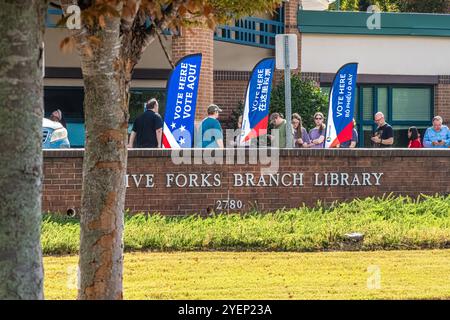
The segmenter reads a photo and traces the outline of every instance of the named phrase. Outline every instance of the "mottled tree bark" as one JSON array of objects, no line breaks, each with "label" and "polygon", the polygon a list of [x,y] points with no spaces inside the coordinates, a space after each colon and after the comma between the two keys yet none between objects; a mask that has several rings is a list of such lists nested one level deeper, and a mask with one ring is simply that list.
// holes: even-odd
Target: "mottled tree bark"
[{"label": "mottled tree bark", "polygon": [[42,87],[43,29],[46,0],[0,0],[0,170],[0,299],[43,299],[43,272],[40,239],[42,168],[43,163],[41,146],[42,141],[43,93]]},{"label": "mottled tree bark", "polygon": [[[128,92],[123,74],[124,63],[120,58],[121,41],[120,32],[120,18],[107,17],[105,29],[86,32],[79,37],[78,44],[81,56],[85,91],[84,106],[85,113],[86,139],[83,173],[83,183],[81,217],[80,278],[79,299],[122,299],[123,240],[123,214],[126,188],[125,181],[127,162]],[[99,41],[99,46],[89,40],[89,36],[95,36]]]},{"label": "mottled tree bark", "polygon": [[[129,110],[129,93],[133,69],[139,61],[145,48],[154,40],[155,30],[145,28],[146,15],[138,5],[131,16],[124,17],[104,16],[105,25],[101,28],[97,26],[91,27],[84,24],[81,30],[74,30],[73,34],[81,59],[85,93],[84,101],[86,136],[83,170],[83,181],[81,219],[80,260],[80,286],[77,299],[122,299],[123,256],[123,218],[126,188],[125,181],[127,162],[127,150]],[[61,0],[64,9],[78,1],[72,0]],[[124,1],[119,1],[117,11],[120,16],[123,8]]]},{"label": "mottled tree bark", "polygon": [[[129,93],[132,71],[141,58],[144,51],[155,38],[157,30],[163,30],[173,23],[181,23],[179,9],[188,3],[183,0],[175,0],[167,4],[160,2],[153,3],[160,10],[152,9],[150,3],[139,0],[105,1],[110,5],[118,5],[116,14],[107,14],[100,2],[90,1],[60,0],[59,4],[65,9],[70,5],[79,4],[85,14],[81,29],[72,32],[81,57],[85,94],[84,100],[86,133],[81,216],[80,277],[79,299],[122,299],[123,241],[123,217],[126,187],[125,180],[127,161],[127,138]],[[149,11],[153,11],[151,26],[147,26]],[[207,11],[200,8],[200,14]]]},{"label": "mottled tree bark", "polygon": [[[79,299],[122,299],[123,255],[123,218],[126,188],[125,179],[128,153],[127,149],[129,110],[129,92],[131,84],[131,75],[144,50],[154,40],[154,31],[145,32],[145,14],[136,12],[137,18],[132,17],[127,21],[117,17],[106,17],[106,26],[102,29],[83,26],[83,29],[74,33],[81,59],[85,92],[84,104],[86,132],[81,217],[80,266],[80,278]],[[72,1],[65,1],[66,6]],[[117,7],[119,14],[122,8]],[[120,1],[119,6],[124,4]]]}]

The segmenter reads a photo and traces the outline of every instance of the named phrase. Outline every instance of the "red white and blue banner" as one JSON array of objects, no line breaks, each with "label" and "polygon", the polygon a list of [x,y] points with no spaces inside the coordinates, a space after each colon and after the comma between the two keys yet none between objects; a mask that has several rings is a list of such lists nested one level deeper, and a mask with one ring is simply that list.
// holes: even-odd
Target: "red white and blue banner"
[{"label": "red white and blue banner", "polygon": [[247,88],[244,109],[241,134],[239,138],[239,146],[248,145],[251,139],[267,133],[271,89],[274,70],[275,60],[274,58],[265,58],[258,63],[253,70]]},{"label": "red white and blue banner", "polygon": [[191,148],[194,140],[194,124],[201,65],[202,59],[201,53],[186,56],[179,60],[177,64],[170,74],[167,86],[166,105],[162,143],[164,148],[180,149],[181,148]]},{"label": "red white and blue banner", "polygon": [[333,148],[342,143],[351,140],[352,137],[356,87],[358,63],[350,63],[343,66],[337,73],[334,79],[330,92],[329,105],[328,119],[326,131],[325,148]]}]

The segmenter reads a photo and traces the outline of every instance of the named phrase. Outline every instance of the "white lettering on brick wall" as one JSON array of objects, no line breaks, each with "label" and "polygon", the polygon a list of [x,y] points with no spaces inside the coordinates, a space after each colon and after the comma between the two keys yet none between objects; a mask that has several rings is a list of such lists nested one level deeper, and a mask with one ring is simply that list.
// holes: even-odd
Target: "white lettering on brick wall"
[{"label": "white lettering on brick wall", "polygon": [[[303,187],[307,184],[316,187],[346,187],[350,186],[357,187],[381,186],[381,180],[384,173],[366,173],[329,172],[319,173],[311,173],[293,172],[270,174],[263,174],[259,175],[247,172],[245,173],[230,173],[232,183],[229,187]],[[216,188],[222,186],[222,181],[228,181],[228,177],[217,173],[167,173],[160,180],[166,183],[159,183],[167,188]],[[128,174],[126,177],[127,188],[155,188],[156,184],[155,174],[141,173],[139,174]]]}]

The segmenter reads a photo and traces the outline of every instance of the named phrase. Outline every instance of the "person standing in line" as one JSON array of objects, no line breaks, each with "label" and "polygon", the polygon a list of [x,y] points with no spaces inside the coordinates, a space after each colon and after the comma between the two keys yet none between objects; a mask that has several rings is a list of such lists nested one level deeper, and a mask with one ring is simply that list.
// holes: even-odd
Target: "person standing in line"
[{"label": "person standing in line", "polygon": [[49,118],[52,121],[61,123],[61,125],[65,128],[67,128],[67,125],[63,115],[60,109],[56,109],[58,110],[53,111]]},{"label": "person standing in line", "polygon": [[135,119],[129,141],[128,148],[161,148],[163,122],[161,117],[158,113],[159,109],[159,105],[156,99],[152,98],[146,105],[146,111]]},{"label": "person standing in line", "polygon": [[198,139],[197,147],[204,148],[224,148],[223,133],[221,125],[218,120],[219,116],[219,112],[223,112],[216,104],[210,104],[207,109],[208,116],[203,120],[199,126]]},{"label": "person standing in line", "polygon": [[227,140],[227,144],[231,147],[239,147],[239,144],[240,136],[242,132],[242,127],[243,117],[244,116],[240,115],[237,120],[237,124],[236,122],[237,127],[232,141],[228,142]]},{"label": "person standing in line", "polygon": [[385,148],[392,147],[394,143],[394,134],[393,129],[385,120],[384,114],[381,112],[377,112],[374,117],[374,120],[378,127],[374,133],[373,137],[371,139],[375,148]]},{"label": "person standing in line", "polygon": [[408,137],[409,141],[408,148],[423,148],[423,146],[420,139],[419,133],[417,128],[413,126],[408,129]]},{"label": "person standing in line", "polygon": [[427,129],[424,138],[423,144],[425,148],[446,148],[450,147],[450,131],[448,127],[443,124],[443,118],[440,116],[435,116],[432,121],[433,126]]},{"label": "person standing in line", "polygon": [[297,148],[307,148],[308,146],[311,142],[311,140],[308,133],[304,127],[302,125],[302,120],[301,116],[297,113],[292,114],[292,123],[293,133],[294,147]]},{"label": "person standing in line", "polygon": [[324,146],[326,130],[326,127],[324,123],[325,119],[324,115],[320,112],[315,112],[314,117],[315,126],[314,128],[310,130],[309,134],[311,141],[311,143],[307,146],[310,148],[323,148]]},{"label": "person standing in line", "polygon": [[356,122],[354,118],[353,120],[353,125],[352,136],[351,140],[344,142],[338,145],[337,144],[337,148],[356,148],[357,144],[358,144],[359,138],[358,133],[356,129]]},{"label": "person standing in line", "polygon": [[278,130],[278,148],[286,148],[286,120],[282,117],[280,113],[275,112],[271,114],[270,118],[270,122],[273,126],[271,133],[272,134],[267,136],[272,142],[272,143],[276,141],[276,137],[275,132],[274,130]]}]

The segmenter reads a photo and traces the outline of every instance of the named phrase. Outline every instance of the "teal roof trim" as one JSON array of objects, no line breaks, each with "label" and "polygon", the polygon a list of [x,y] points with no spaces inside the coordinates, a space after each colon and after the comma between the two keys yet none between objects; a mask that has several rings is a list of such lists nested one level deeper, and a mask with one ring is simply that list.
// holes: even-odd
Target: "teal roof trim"
[{"label": "teal roof trim", "polygon": [[334,34],[382,35],[424,36],[450,37],[450,14],[428,14],[406,13],[380,13],[381,28],[377,29],[368,29],[367,22],[373,13],[359,12],[327,11],[313,11],[299,10],[298,15],[298,28],[301,33]]}]

